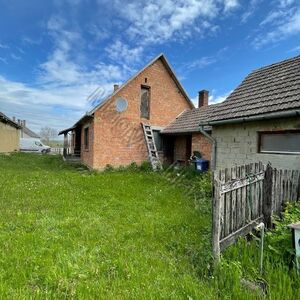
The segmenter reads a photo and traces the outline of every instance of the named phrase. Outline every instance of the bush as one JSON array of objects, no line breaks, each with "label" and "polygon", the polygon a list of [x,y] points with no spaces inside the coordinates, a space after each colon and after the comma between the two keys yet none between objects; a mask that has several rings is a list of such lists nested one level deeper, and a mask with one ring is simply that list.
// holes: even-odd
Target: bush
[{"label": "bush", "polygon": [[138,171],[139,168],[136,162],[132,162],[128,167],[128,170],[131,171],[135,172]]},{"label": "bush", "polygon": [[290,264],[294,256],[294,248],[292,242],[291,234],[291,230],[287,226],[290,224],[298,222],[300,218],[300,202],[296,203],[287,203],[286,208],[281,218],[277,216],[274,217],[273,222],[275,226],[274,230],[267,232],[266,237],[268,244],[268,251],[277,259],[282,259],[286,264]]},{"label": "bush", "polygon": [[152,171],[152,167],[150,162],[148,161],[144,161],[140,166],[140,170],[145,172],[149,172]]},{"label": "bush", "polygon": [[114,170],[114,167],[112,165],[108,164],[105,166],[105,171],[110,172]]}]

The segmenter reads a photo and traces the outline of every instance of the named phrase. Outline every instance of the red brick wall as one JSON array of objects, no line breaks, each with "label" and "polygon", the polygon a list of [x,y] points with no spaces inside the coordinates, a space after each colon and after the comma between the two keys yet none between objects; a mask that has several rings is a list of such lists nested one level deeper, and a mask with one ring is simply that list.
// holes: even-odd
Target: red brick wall
[{"label": "red brick wall", "polygon": [[202,158],[206,159],[210,161],[211,159],[212,143],[204,136],[200,133],[194,133],[192,136],[192,154],[193,152],[194,151],[198,151],[202,154]]},{"label": "red brick wall", "polygon": [[[84,154],[84,159],[85,163],[94,168],[99,169],[103,168],[108,164],[115,166],[130,164],[132,162],[140,163],[148,159],[147,151],[142,130],[140,123],[142,122],[158,126],[165,126],[173,120],[184,110],[191,107],[179,90],[161,61],[160,59],[146,69],[122,89],[110,100],[94,113],[94,142],[92,151],[93,155],[92,159],[89,155]],[[151,89],[150,112],[150,120],[140,118],[140,101],[141,85],[148,85]],[[128,100],[128,109],[124,112],[118,113],[115,108],[115,100],[121,96]]]}]

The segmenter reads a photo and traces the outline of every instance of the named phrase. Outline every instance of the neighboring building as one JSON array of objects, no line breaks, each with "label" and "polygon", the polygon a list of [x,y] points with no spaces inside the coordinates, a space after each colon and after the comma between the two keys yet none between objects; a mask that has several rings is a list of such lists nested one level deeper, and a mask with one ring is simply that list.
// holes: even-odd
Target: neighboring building
[{"label": "neighboring building", "polygon": [[[186,110],[190,111],[194,106],[173,71],[163,53],[153,60],[124,84],[119,87],[115,85],[113,94],[84,116],[72,127],[59,133],[65,135],[65,155],[69,153],[80,156],[81,162],[94,169],[102,169],[109,164],[114,166],[127,165],[133,162],[140,163],[149,159],[141,123],[151,125],[153,131],[157,149],[162,161],[172,162],[178,160],[187,161],[193,148],[199,150],[196,145],[197,134],[191,135],[183,141],[169,133],[165,135],[160,132],[179,115]],[[190,148],[181,156],[181,147]]]},{"label": "neighboring building", "polygon": [[212,126],[212,137],[215,141],[216,155],[216,165],[217,169],[261,161],[265,163],[271,162],[273,167],[287,169],[300,169],[300,55],[293,58],[261,68],[250,73],[242,82],[228,97],[223,103],[210,107],[202,117],[198,119],[200,126]]},{"label": "neighboring building", "polygon": [[18,124],[13,121],[4,114],[0,112],[0,152],[3,153],[18,151],[19,151],[20,127],[21,128]]},{"label": "neighboring building", "polygon": [[[31,130],[26,126],[26,120],[22,120],[18,119],[17,122],[20,127],[21,125],[21,132],[20,137],[23,138],[30,138],[39,139],[40,137],[40,136]],[[13,116],[13,121],[16,122],[16,118],[14,117]]]}]

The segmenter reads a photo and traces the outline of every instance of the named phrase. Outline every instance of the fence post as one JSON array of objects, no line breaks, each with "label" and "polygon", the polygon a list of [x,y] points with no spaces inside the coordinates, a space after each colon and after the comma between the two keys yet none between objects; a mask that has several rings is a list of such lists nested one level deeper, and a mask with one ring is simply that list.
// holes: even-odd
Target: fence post
[{"label": "fence post", "polygon": [[212,213],[212,236],[213,250],[213,254],[215,261],[215,263],[218,263],[220,259],[220,193],[219,195],[220,187],[220,179],[217,171],[213,172],[213,192]]},{"label": "fence post", "polygon": [[272,219],[271,221],[272,213],[272,184],[273,174],[273,170],[270,164],[267,164],[266,171],[265,169],[265,174],[263,184],[263,211],[264,221],[267,228],[271,228],[272,224]]}]

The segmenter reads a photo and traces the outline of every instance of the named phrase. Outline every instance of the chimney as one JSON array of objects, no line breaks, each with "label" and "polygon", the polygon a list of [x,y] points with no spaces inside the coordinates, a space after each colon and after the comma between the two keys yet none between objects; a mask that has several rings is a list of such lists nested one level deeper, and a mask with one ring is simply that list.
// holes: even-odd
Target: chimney
[{"label": "chimney", "polygon": [[205,90],[201,90],[200,92],[199,90],[198,102],[198,106],[199,108],[202,107],[208,106],[209,91]]},{"label": "chimney", "polygon": [[17,121],[19,126],[20,125],[21,127],[21,120],[19,119]]},{"label": "chimney", "polygon": [[13,122],[16,122],[16,119],[14,115],[13,118]]},{"label": "chimney", "polygon": [[119,85],[118,84],[114,84],[114,92],[115,92],[119,89]]},{"label": "chimney", "polygon": [[26,120],[23,120],[23,125],[21,126],[26,127]]}]

